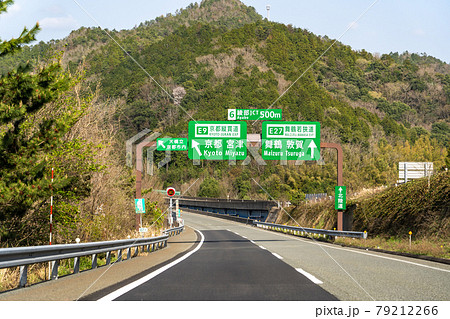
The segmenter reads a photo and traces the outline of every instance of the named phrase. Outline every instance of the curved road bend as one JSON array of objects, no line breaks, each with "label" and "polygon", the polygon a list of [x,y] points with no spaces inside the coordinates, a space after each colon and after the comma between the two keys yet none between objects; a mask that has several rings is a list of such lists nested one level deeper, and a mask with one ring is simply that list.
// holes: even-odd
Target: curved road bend
[{"label": "curved road bend", "polygon": [[290,266],[282,261],[267,250],[262,249],[257,245],[228,230],[216,229],[218,230],[201,230],[204,240],[200,248],[193,254],[186,259],[136,287],[119,296],[111,295],[102,300],[133,300],[160,301],[175,300],[198,301],[223,300],[227,301],[256,300],[337,300],[334,296],[327,292]]}]

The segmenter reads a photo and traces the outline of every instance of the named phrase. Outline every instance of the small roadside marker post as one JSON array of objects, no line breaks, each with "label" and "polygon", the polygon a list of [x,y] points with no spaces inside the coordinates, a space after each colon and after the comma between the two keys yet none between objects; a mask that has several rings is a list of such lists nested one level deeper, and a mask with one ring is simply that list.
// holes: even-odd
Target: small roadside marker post
[{"label": "small roadside marker post", "polygon": [[173,203],[172,199],[176,192],[175,188],[171,187],[168,187],[166,190],[167,195],[168,195],[170,200],[169,207],[169,220],[170,228],[172,228],[172,224],[175,220],[176,222],[176,213],[174,218],[173,213]]},{"label": "small roadside marker post", "polygon": [[[53,212],[53,186],[54,172],[54,168],[52,168],[51,171],[51,189],[50,214],[50,226],[49,241],[49,245],[52,245],[52,234],[53,222],[52,218]],[[51,278],[51,262],[49,262],[49,281]]]},{"label": "small roadside marker post", "polygon": [[409,246],[411,250],[411,241],[412,231],[409,231]]}]

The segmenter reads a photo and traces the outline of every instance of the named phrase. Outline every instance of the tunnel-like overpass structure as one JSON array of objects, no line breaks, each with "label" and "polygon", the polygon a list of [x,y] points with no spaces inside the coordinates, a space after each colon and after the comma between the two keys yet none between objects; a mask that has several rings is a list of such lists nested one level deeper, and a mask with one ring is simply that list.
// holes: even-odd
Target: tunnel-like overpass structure
[{"label": "tunnel-like overpass structure", "polygon": [[185,208],[220,214],[223,214],[262,221],[266,221],[272,208],[277,208],[279,204],[275,201],[251,200],[222,199],[218,198],[190,197],[179,197],[175,196],[174,199],[178,199],[180,209]]}]

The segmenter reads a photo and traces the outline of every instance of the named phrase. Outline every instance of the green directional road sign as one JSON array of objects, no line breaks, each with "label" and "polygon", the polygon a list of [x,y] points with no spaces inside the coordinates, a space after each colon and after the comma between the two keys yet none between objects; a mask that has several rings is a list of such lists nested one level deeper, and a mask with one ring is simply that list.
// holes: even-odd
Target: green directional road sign
[{"label": "green directional road sign", "polygon": [[346,186],[336,186],[335,189],[335,209],[338,210],[345,210],[346,208]]},{"label": "green directional road sign", "polygon": [[139,199],[135,199],[135,206],[136,212],[137,214],[141,214],[145,213],[145,199],[143,198]]},{"label": "green directional road sign", "polygon": [[267,121],[262,123],[262,158],[266,160],[320,160],[320,122],[269,122]]},{"label": "green directional road sign", "polygon": [[228,109],[228,120],[282,120],[282,109]]},{"label": "green directional road sign", "polygon": [[245,122],[211,121],[191,121],[189,124],[189,137],[190,143],[188,155],[189,159],[222,160],[244,160],[247,156],[247,126]]},{"label": "green directional road sign", "polygon": [[188,147],[187,138],[158,138],[157,141],[157,151],[187,151]]}]

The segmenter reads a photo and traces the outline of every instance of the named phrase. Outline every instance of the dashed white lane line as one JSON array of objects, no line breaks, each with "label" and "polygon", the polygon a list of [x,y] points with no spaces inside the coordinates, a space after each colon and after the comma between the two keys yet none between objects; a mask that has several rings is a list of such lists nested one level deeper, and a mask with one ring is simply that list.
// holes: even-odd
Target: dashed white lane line
[{"label": "dashed white lane line", "polygon": [[323,282],[322,281],[318,279],[314,276],[300,268],[295,268],[296,270],[297,271],[306,277],[314,283],[317,284],[323,284]]}]

